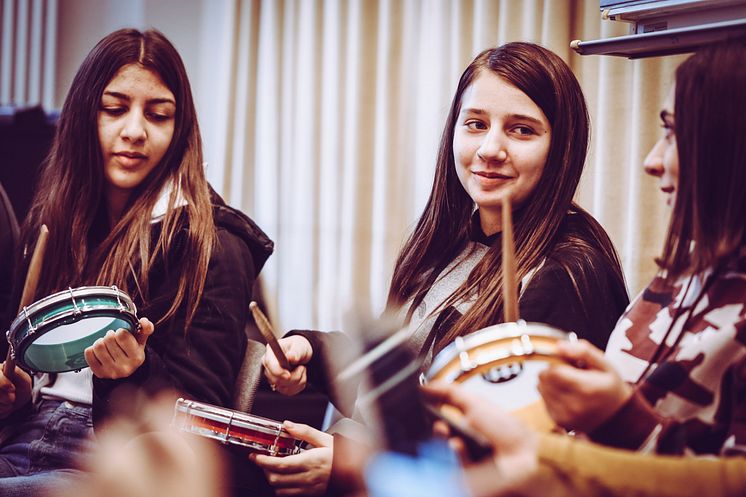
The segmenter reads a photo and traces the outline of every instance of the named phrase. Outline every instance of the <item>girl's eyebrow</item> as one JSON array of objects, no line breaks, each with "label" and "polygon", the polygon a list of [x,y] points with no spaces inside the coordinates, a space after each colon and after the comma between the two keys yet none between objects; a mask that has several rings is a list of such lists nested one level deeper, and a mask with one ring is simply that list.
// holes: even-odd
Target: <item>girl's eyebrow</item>
[{"label": "girl's eyebrow", "polygon": [[[508,117],[512,119],[519,120],[524,120],[543,126],[544,124],[541,120],[531,116],[523,114],[510,114]],[[485,110],[477,108],[464,108],[461,110],[461,114],[466,113],[480,115],[487,115],[487,112]]]},{"label": "girl's eyebrow", "polygon": [[[105,91],[103,95],[107,95],[126,101],[131,101],[131,99],[128,95],[121,93],[113,91]],[[154,104],[169,103],[175,105],[174,100],[169,98],[155,98],[147,100],[147,104]]]}]

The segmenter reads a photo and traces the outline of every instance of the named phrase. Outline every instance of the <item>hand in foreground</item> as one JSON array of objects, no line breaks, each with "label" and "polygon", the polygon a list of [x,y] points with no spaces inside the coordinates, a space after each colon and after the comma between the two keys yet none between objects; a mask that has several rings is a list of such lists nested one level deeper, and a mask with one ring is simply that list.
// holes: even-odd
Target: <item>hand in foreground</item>
[{"label": "hand in foreground", "polygon": [[304,390],[307,382],[307,370],[305,366],[311,359],[313,355],[313,350],[309,340],[297,334],[277,340],[293,369],[290,371],[281,367],[274,353],[268,345],[262,360],[265,376],[273,389],[285,395],[294,395]]},{"label": "hand in foreground", "polygon": [[318,496],[325,493],[329,484],[331,472],[333,452],[333,439],[332,435],[315,429],[307,425],[285,421],[283,425],[286,431],[296,439],[306,441],[315,447],[294,455],[282,457],[275,457],[258,454],[252,454],[248,457],[263,469],[268,482],[275,490],[277,496]]},{"label": "hand in foreground", "polygon": [[514,417],[483,397],[459,385],[431,384],[423,387],[423,392],[430,401],[455,407],[464,414],[462,420],[466,426],[484,436],[493,447],[493,457],[483,459],[474,465],[467,460],[462,441],[452,438],[450,443],[460,454],[465,467],[465,475],[470,495],[475,497],[503,495],[512,495],[512,490],[520,488],[534,473],[538,466],[539,435]]},{"label": "hand in foreground", "polygon": [[523,457],[527,454],[532,454],[535,450],[538,438],[538,434],[513,416],[503,410],[497,405],[487,400],[482,396],[460,385],[447,385],[434,383],[422,387],[422,391],[430,401],[448,405],[457,408],[463,415],[462,420],[466,426],[482,435],[499,455],[499,459],[509,462],[510,457],[518,456]]},{"label": "hand in foreground", "polygon": [[31,397],[32,383],[31,377],[24,371],[17,366],[15,366],[14,374],[9,377],[5,376],[0,367],[0,419],[4,419],[30,401]]},{"label": "hand in foreground", "polygon": [[[602,352],[584,339],[577,343],[558,343],[558,355],[567,360],[570,364],[553,365],[540,373],[538,387],[550,415],[557,424],[569,430],[578,430],[588,433],[600,426],[619,410],[631,397],[633,390],[618,374],[604,356]],[[583,367],[574,367],[572,363]]]},{"label": "hand in foreground", "polygon": [[119,329],[115,332],[109,330],[104,337],[100,338],[84,351],[85,358],[95,376],[100,378],[113,379],[128,377],[145,362],[145,346],[149,337],[154,331],[154,324],[146,318],[139,319],[140,329],[135,335],[124,329]]},{"label": "hand in foreground", "polygon": [[120,390],[120,397],[114,400],[123,407],[101,427],[96,429],[96,443],[91,452],[80,461],[86,472],[86,478],[77,479],[68,484],[58,484],[52,493],[58,497],[228,497],[224,491],[226,478],[224,461],[218,447],[210,440],[181,432],[172,425],[175,392],[163,392],[156,398],[150,398],[138,391],[129,391],[125,393]]}]

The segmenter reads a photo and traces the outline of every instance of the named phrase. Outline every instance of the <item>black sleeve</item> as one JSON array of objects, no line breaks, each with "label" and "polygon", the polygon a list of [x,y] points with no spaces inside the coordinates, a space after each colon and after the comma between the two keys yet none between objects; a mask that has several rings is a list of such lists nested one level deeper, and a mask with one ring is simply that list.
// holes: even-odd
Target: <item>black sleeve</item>
[{"label": "black sleeve", "polygon": [[317,390],[326,394],[338,410],[347,416],[353,412],[357,390],[360,380],[359,375],[341,384],[338,380],[338,376],[352,361],[357,355],[355,351],[355,344],[349,336],[342,332],[326,332],[310,330],[291,330],[285,336],[300,335],[307,339],[310,343],[313,350],[313,355],[311,360],[307,365],[308,382],[314,386]]},{"label": "black sleeve", "polygon": [[[240,238],[223,229],[217,228],[217,241],[210,260],[203,294],[188,332],[184,333],[185,315],[183,308],[171,319],[157,326],[146,347],[146,359],[144,364],[128,378],[113,380],[94,378],[94,419],[100,419],[107,414],[113,390],[121,385],[130,384],[149,392],[170,388],[194,400],[230,407],[236,380],[246,347],[245,323],[247,319],[255,273],[250,251]],[[153,321],[171,302],[177,279],[176,275],[163,279],[158,289],[154,288],[153,304],[138,314],[142,317],[147,317]]]},{"label": "black sleeve", "polygon": [[[591,264],[575,257],[561,264],[553,256],[539,269],[530,281],[519,302],[519,310],[521,318],[529,322],[545,323],[566,331],[571,331],[603,350],[615,325],[628,303],[628,297],[622,280],[609,268],[603,264]],[[575,284],[568,273],[568,269],[574,273]]]}]

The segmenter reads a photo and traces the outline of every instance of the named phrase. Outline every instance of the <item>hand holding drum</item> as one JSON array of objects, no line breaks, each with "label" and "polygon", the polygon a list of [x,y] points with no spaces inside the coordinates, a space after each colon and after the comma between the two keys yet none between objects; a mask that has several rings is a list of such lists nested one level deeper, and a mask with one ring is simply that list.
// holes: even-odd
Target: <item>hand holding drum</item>
[{"label": "hand holding drum", "polygon": [[[117,330],[123,330],[143,347],[145,338],[153,331],[145,321],[138,323],[135,305],[127,294],[115,287],[91,286],[65,290],[41,299],[23,308],[11,325],[8,338],[16,360],[23,369],[36,372],[56,373],[79,370],[89,366],[85,351],[98,340],[102,338],[105,342],[114,341]],[[142,324],[145,331],[135,339],[134,335]],[[106,360],[103,355],[99,359]]]},{"label": "hand holding drum", "polygon": [[149,337],[154,331],[154,325],[146,318],[140,318],[138,324],[138,330],[136,334],[124,328],[120,328],[115,331],[109,329],[104,336],[98,339],[84,351],[86,361],[91,368],[94,375],[100,378],[113,379],[128,377],[145,362],[145,345]]},{"label": "hand holding drum", "polygon": [[565,429],[581,431],[587,433],[593,431],[610,418],[629,400],[633,392],[633,387],[624,381],[605,357],[603,352],[584,339],[576,343],[558,343],[557,356],[565,361],[551,366],[540,373],[537,388],[541,394],[548,412],[554,421]]}]

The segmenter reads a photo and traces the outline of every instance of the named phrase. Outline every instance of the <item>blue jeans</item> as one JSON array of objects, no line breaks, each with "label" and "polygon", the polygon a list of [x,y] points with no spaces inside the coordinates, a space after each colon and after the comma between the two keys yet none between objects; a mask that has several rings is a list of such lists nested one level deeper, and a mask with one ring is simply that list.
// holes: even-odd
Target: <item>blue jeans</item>
[{"label": "blue jeans", "polygon": [[47,494],[52,495],[58,493],[63,485],[73,484],[84,473],[76,467],[80,459],[91,451],[94,445],[91,412],[91,407],[74,406],[66,402],[57,400],[43,400],[32,416],[17,424],[14,436],[7,440],[0,449],[0,497],[34,497]]}]

